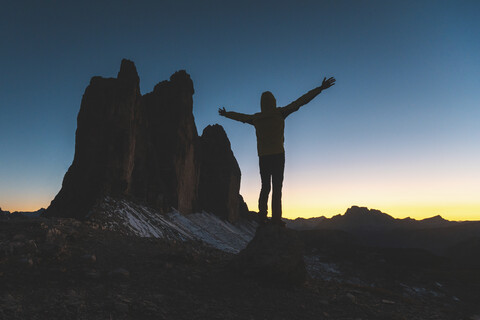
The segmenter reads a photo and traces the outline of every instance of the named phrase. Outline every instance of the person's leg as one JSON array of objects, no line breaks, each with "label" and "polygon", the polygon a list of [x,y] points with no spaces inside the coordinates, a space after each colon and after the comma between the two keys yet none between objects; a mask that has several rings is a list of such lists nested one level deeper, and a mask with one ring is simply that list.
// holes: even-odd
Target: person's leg
[{"label": "person's leg", "polygon": [[282,189],[284,174],[285,158],[285,154],[284,153],[275,155],[275,158],[273,159],[272,172],[272,183],[273,187],[272,200],[272,222],[280,222],[282,215],[282,204],[281,200],[282,194]]},{"label": "person's leg", "polygon": [[268,208],[268,199],[271,188],[271,178],[272,172],[271,174],[270,156],[259,156],[259,162],[261,181],[261,189],[259,199],[259,214],[262,215],[267,216]]}]

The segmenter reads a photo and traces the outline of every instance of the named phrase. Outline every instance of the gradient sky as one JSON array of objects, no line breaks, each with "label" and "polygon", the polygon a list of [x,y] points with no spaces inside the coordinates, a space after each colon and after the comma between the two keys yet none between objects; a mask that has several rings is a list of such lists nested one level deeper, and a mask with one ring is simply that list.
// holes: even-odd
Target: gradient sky
[{"label": "gradient sky", "polygon": [[2,1],[0,16],[0,207],[5,210],[33,210],[47,206],[60,189],[63,176],[73,160],[76,119],[82,95],[92,76],[116,77],[122,57],[136,62],[143,95],[178,69],[186,69],[195,83],[194,112],[199,135],[206,125],[216,123],[224,125],[242,171],[241,192],[251,209],[255,209],[260,185],[254,128],[217,115],[218,106],[244,113],[258,113],[261,92],[273,91],[279,106],[284,106],[320,83],[324,76],[336,76],[337,84],[287,119],[285,133],[286,163],[283,204],[285,217],[333,216],[355,205],[379,209],[396,217],[423,218],[439,214],[449,219],[480,220],[480,1],[111,1]]}]

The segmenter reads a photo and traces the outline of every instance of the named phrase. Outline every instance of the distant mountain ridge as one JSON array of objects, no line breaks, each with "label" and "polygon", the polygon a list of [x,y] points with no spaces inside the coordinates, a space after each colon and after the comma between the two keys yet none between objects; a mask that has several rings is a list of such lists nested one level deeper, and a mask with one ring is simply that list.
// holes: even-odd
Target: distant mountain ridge
[{"label": "distant mountain ridge", "polygon": [[300,218],[293,220],[286,220],[287,227],[298,230],[321,233],[332,230],[345,233],[342,237],[348,236],[354,244],[374,247],[407,248],[417,248],[424,249],[436,254],[455,258],[460,252],[463,257],[470,255],[474,258],[469,261],[480,262],[480,258],[475,258],[478,254],[480,234],[480,221],[449,221],[438,215],[421,220],[416,220],[411,218],[397,219],[381,211],[364,207],[352,206],[342,215],[337,215],[330,218],[323,217],[307,219]]},{"label": "distant mountain ridge", "polygon": [[36,217],[40,216],[44,213],[46,209],[44,208],[34,211],[16,211],[12,212],[8,211],[3,211],[0,207],[0,216],[16,215],[20,215],[28,217]]},{"label": "distant mountain ridge", "polygon": [[343,214],[339,214],[329,218],[323,217],[325,216],[306,219],[307,218],[299,218],[292,220],[287,219],[287,226],[299,230],[324,229],[336,229],[348,231],[355,230],[379,230],[397,228],[434,228],[452,226],[463,222],[453,221],[449,221],[438,215],[429,218],[418,220],[409,217],[402,219],[395,218],[388,214],[376,209],[370,209],[366,207],[352,206]]}]

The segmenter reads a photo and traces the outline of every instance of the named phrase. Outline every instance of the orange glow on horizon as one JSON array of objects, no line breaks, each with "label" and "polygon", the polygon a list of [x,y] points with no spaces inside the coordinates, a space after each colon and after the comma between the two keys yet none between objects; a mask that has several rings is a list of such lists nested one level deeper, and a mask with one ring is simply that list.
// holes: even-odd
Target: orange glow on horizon
[{"label": "orange glow on horizon", "polygon": [[[338,214],[344,214],[348,208],[355,206],[366,207],[370,209],[377,209],[396,218],[406,218],[408,217],[419,220],[439,215],[448,220],[461,221],[471,220],[476,221],[480,220],[480,202],[470,202],[465,199],[460,199],[456,201],[444,199],[440,201],[426,195],[424,195],[425,201],[416,200],[411,194],[407,194],[402,197],[391,196],[388,192],[377,192],[378,196],[384,200],[378,200],[369,192],[362,193],[357,194],[344,189],[343,192],[334,189],[318,191],[319,196],[315,196],[315,190],[308,191],[292,190],[287,188],[284,193],[282,201],[283,207],[283,217],[291,219],[300,218],[308,218],[324,216],[328,218]],[[257,211],[257,192],[245,192],[244,198],[250,210]]]},{"label": "orange glow on horizon", "polygon": [[[355,205],[379,210],[396,218],[404,218],[409,217],[418,220],[440,215],[445,219],[458,221],[471,220],[480,221],[480,203],[478,196],[480,192],[480,173],[472,163],[464,161],[461,166],[443,166],[436,162],[404,161],[387,165],[356,162],[343,164],[315,164],[296,159],[285,171],[285,178],[282,193],[283,217],[293,219],[300,217],[307,218],[324,216],[328,218],[338,214],[344,214],[347,209]],[[243,178],[241,192],[250,209],[256,211],[260,184],[259,176],[253,175]]]},{"label": "orange glow on horizon", "polygon": [[18,211],[19,212],[34,212],[42,208],[47,208],[50,204],[50,202],[46,203],[48,204],[43,204],[34,205],[36,204],[22,205],[2,206],[0,206],[1,210],[5,211],[14,212]]},{"label": "orange glow on horizon", "polygon": [[447,205],[443,206],[433,205],[423,205],[419,206],[407,205],[401,205],[379,206],[363,204],[350,204],[352,205],[334,207],[336,206],[324,207],[284,207],[283,212],[283,216],[288,219],[305,218],[310,218],[324,216],[328,218],[338,214],[344,214],[348,208],[355,205],[379,210],[396,218],[402,219],[408,217],[419,220],[439,215],[448,220],[457,221],[480,221],[480,204],[472,205]]},{"label": "orange glow on horizon", "polygon": [[[302,203],[302,201],[293,201],[293,199],[286,198],[283,202],[283,217],[290,219],[301,218],[310,218],[324,216],[328,218],[338,214],[344,214],[347,209],[355,205],[379,210],[396,218],[404,218],[409,217],[419,220],[439,215],[448,220],[463,221],[469,220],[474,221],[480,220],[480,203],[464,204],[446,203],[435,205],[426,203],[408,204],[392,204],[380,201],[364,202],[353,202],[349,203],[343,202],[333,201],[320,205],[313,201]],[[5,211],[15,212],[13,211],[28,212],[36,211],[42,208],[48,208],[51,199],[43,201],[34,200],[30,201],[25,201],[21,204],[11,203],[11,202],[3,204],[0,208]],[[250,210],[255,211],[257,210],[256,196],[254,196],[254,200],[245,198]]]},{"label": "orange glow on horizon", "polygon": [[33,212],[38,210],[42,208],[46,208],[50,205],[51,199],[41,199],[35,198],[37,199],[13,199],[9,201],[5,201],[2,203],[0,203],[0,207],[3,211],[16,212],[14,211],[23,212]]}]

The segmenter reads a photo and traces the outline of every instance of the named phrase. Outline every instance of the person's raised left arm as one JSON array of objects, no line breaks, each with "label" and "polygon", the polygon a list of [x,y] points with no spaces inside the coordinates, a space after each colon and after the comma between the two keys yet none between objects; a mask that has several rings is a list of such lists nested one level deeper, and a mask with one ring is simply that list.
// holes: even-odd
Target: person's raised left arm
[{"label": "person's raised left arm", "polygon": [[284,107],[279,108],[282,113],[284,118],[285,118],[292,113],[298,110],[302,106],[308,103],[324,90],[329,88],[335,84],[335,78],[331,77],[328,79],[325,77],[322,82],[322,85],[311,90],[296,100]]}]

